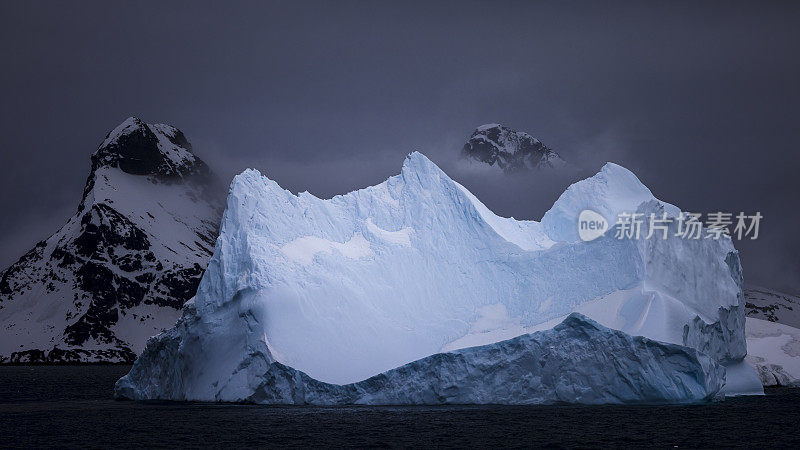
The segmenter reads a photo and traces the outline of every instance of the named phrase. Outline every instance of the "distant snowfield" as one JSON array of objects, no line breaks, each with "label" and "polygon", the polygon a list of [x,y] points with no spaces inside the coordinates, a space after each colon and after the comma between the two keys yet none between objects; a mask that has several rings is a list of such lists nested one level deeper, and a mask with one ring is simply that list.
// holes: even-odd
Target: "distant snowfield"
[{"label": "distant snowfield", "polygon": [[747,318],[746,328],[748,348],[747,362],[756,369],[764,385],[800,386],[800,329],[786,325],[753,318]]},{"label": "distant snowfield", "polygon": [[[117,390],[133,397],[233,401],[258,398],[271,366],[278,361],[319,381],[337,384],[353,383],[438,353],[498,343],[528,333],[550,329],[576,311],[611,329],[700,350],[712,358],[707,374],[717,373],[717,365],[727,366],[726,394],[761,393],[758,377],[743,361],[746,353],[744,305],[738,256],[729,239],[713,240],[662,239],[618,240],[610,233],[591,242],[582,242],[577,235],[577,217],[583,209],[592,209],[614,224],[620,212],[679,214],[678,207],[659,201],[628,169],[609,163],[595,176],[571,185],[539,222],[499,217],[420,153],[408,156],[400,174],[378,185],[324,200],[304,192],[296,196],[255,170],[247,170],[233,180],[215,252],[191,306],[176,327],[151,342],[128,377],[121,379]],[[628,376],[650,376],[636,371],[637,364],[627,361]]]}]

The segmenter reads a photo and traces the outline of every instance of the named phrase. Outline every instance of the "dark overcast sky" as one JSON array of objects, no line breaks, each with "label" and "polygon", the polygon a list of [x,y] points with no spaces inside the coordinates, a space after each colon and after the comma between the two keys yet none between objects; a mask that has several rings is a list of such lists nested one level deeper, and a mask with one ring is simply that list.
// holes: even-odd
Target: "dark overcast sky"
[{"label": "dark overcast sky", "polygon": [[38,241],[56,230],[76,208],[89,168],[89,157],[108,131],[130,115],[179,127],[225,182],[245,167],[256,167],[288,188],[328,196],[376,183],[399,171],[404,155],[420,149],[502,215],[538,219],[562,188],[563,180],[546,184],[528,178],[479,176],[457,171],[458,151],[475,126],[496,121],[535,135],[585,173],[598,170],[606,160],[631,168],[659,198],[693,211],[761,211],[765,216],[759,241],[739,243],[747,282],[800,291],[800,154],[800,2],[417,2],[86,2],[4,2],[0,3],[0,49],[2,53],[0,120],[0,265],[7,265]]}]

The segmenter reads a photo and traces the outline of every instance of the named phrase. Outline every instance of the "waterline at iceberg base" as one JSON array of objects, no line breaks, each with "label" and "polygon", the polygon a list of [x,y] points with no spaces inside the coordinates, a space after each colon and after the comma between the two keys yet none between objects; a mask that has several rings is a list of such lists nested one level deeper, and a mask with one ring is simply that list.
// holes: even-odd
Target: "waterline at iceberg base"
[{"label": "waterline at iceberg base", "polygon": [[729,239],[682,239],[671,235],[666,239],[615,239],[612,231],[588,243],[577,237],[577,217],[583,209],[593,209],[613,224],[620,211],[679,215],[679,208],[660,201],[627,169],[608,163],[597,175],[569,186],[540,222],[500,218],[423,155],[412,152],[400,173],[381,184],[325,200],[306,193],[294,195],[252,169],[234,177],[213,258],[193,299],[174,328],[151,339],[130,372],[117,383],[116,394],[120,398],[275,403],[364,404],[693,402],[725,395],[763,392],[757,374],[743,362],[746,350],[742,273],[737,252]]}]

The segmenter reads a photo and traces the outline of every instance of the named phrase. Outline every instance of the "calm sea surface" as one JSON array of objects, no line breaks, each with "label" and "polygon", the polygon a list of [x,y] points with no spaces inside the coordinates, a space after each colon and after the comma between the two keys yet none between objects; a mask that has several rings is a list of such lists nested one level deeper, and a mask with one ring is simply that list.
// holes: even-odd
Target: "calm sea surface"
[{"label": "calm sea surface", "polygon": [[613,447],[714,448],[744,446],[754,448],[800,448],[800,390],[776,390],[766,396],[734,399],[709,404],[684,406],[563,406],[512,407],[502,406],[415,407],[293,407],[114,401],[112,395],[114,381],[128,371],[129,366],[0,366],[0,447],[173,447],[177,446],[330,447],[488,447]]}]

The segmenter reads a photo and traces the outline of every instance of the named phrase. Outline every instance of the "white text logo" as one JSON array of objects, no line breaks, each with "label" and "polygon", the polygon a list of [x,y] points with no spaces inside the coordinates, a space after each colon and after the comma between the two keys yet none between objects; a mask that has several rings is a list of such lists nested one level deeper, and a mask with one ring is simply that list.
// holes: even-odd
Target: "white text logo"
[{"label": "white text logo", "polygon": [[584,241],[591,241],[603,235],[608,228],[608,223],[604,217],[595,211],[589,209],[581,211],[578,220],[578,231],[580,239]]}]

